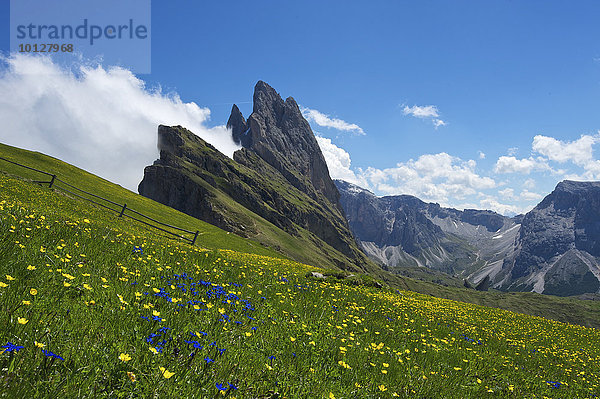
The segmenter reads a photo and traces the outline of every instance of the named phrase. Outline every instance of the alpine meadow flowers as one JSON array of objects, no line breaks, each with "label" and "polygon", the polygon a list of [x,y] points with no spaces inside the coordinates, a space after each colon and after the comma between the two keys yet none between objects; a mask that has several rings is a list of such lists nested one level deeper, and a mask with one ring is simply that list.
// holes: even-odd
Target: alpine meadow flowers
[{"label": "alpine meadow flowers", "polygon": [[587,398],[600,393],[600,332],[596,329],[440,298],[344,278],[314,278],[312,271],[327,271],[279,257],[221,249],[209,250],[195,246],[153,233],[72,198],[0,175],[0,234],[6,245],[0,246],[0,308],[0,339],[7,344],[0,346],[0,392],[7,397],[120,397],[160,397],[417,398],[431,397],[460,398],[503,397],[512,398]]}]

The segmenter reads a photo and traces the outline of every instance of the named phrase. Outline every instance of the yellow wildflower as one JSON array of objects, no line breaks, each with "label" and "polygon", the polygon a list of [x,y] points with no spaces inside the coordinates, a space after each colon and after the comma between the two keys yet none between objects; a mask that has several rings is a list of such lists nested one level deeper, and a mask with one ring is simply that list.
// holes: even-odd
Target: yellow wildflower
[{"label": "yellow wildflower", "polygon": [[164,377],[164,378],[168,379],[172,377],[175,373],[169,371],[165,368],[163,367],[161,367],[159,368]]}]

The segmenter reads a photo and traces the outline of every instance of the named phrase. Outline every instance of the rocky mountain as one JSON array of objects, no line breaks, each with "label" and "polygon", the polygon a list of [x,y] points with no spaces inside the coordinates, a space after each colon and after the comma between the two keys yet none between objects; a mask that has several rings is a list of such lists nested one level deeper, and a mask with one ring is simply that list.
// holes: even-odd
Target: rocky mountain
[{"label": "rocky mountain", "polygon": [[393,270],[416,266],[429,268],[467,279],[473,286],[482,285],[512,291],[530,291],[558,295],[573,295],[598,292],[600,287],[600,183],[564,181],[534,209],[525,215],[509,218],[490,211],[476,210],[456,210],[425,202],[408,195],[378,197],[366,190],[346,182],[335,181],[341,195],[341,203],[346,213],[351,229],[365,253],[384,267]]},{"label": "rocky mountain", "polygon": [[491,211],[471,210],[460,211],[442,207],[437,204],[426,203],[413,196],[405,195],[378,197],[369,191],[344,181],[336,180],[336,185],[341,194],[341,202],[348,218],[351,229],[365,252],[373,259],[390,269],[411,266],[427,267],[453,275],[460,275],[465,277],[489,264],[502,264],[505,257],[511,253],[512,242],[518,231],[518,224],[513,220]]},{"label": "rocky mountain", "polygon": [[208,222],[228,231],[247,237],[272,247],[298,261],[353,270],[364,270],[376,267],[359,249],[353,238],[339,202],[339,194],[330,176],[323,156],[309,124],[303,117],[294,99],[290,97],[284,101],[276,91],[266,83],[260,81],[255,85],[252,114],[246,120],[234,104],[227,126],[231,129],[233,139],[244,147],[234,153],[232,160],[183,127],[160,126],[158,130],[158,143],[160,158],[152,165],[145,168],[144,177],[138,188],[140,194]]},{"label": "rocky mountain", "polygon": [[263,81],[256,83],[253,99],[253,111],[246,122],[238,109],[234,104],[227,126],[232,129],[233,139],[243,145],[244,149],[234,154],[234,159],[243,164],[247,163],[246,153],[251,152],[257,155],[283,175],[286,180],[296,188],[305,192],[315,200],[320,200],[324,197],[333,206],[342,211],[339,202],[339,194],[331,178],[323,155],[308,122],[303,117],[296,102],[291,96],[284,101],[275,90]]},{"label": "rocky mountain", "polygon": [[600,182],[585,182],[563,181],[531,211],[524,216],[513,256],[506,259],[502,266],[495,276],[494,281],[499,287],[509,290],[534,291],[557,295],[572,295],[599,292],[600,285]]}]

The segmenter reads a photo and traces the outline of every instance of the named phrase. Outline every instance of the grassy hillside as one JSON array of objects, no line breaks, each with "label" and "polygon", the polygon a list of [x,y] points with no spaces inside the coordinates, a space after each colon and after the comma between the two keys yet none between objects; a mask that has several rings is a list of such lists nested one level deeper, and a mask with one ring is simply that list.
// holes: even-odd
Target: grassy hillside
[{"label": "grassy hillside", "polygon": [[[480,292],[460,287],[461,283],[458,279],[423,269],[408,271],[405,276],[391,274],[379,269],[371,271],[371,276],[381,281],[384,285],[394,288],[413,291],[437,297],[489,306],[547,318],[559,321],[600,328],[600,301],[583,301],[572,298],[563,298],[527,293]],[[111,199],[118,203],[126,202],[128,206],[158,220],[164,220],[192,231],[199,230],[200,234],[197,245],[207,249],[225,249],[282,258],[281,254],[254,241],[242,238],[233,234],[229,234],[218,228],[148,199],[66,163],[46,155],[0,144],[0,156],[31,166],[57,174],[64,180],[81,188]],[[263,230],[270,232],[265,236],[260,236],[261,241],[273,246],[282,245],[287,248],[296,248],[295,254],[304,253],[305,263],[321,267],[327,267],[328,263],[324,262],[314,251],[301,247],[287,234],[278,235],[282,231],[264,220]],[[57,192],[57,196],[50,196],[46,199],[54,204],[51,213],[66,219],[76,216],[85,217],[80,210],[86,207],[96,208],[92,205],[71,200]],[[21,198],[25,202],[38,198],[46,198],[47,191],[31,185],[14,182],[6,187],[4,194],[7,199]],[[139,229],[139,225],[129,220],[124,220],[109,212],[103,210],[94,214],[95,220],[101,220],[103,224],[125,231]],[[0,171],[6,171],[15,175],[40,181],[40,175],[0,160]],[[329,274],[342,276],[345,274],[332,270]],[[145,235],[153,233],[145,230],[140,230]],[[171,237],[161,237],[169,242]]]},{"label": "grassy hillside", "polygon": [[[55,158],[36,152],[29,151],[6,145],[0,143],[0,156],[13,161],[58,175],[61,179],[75,186],[118,203],[127,203],[130,208],[156,219],[192,231],[200,230],[199,242],[202,247],[210,249],[227,249],[273,256],[282,256],[258,243],[228,233],[216,227],[141,196],[122,187]],[[13,175],[34,180],[48,180],[48,178],[36,172],[25,169],[0,160],[0,171],[7,172]]]},{"label": "grassy hillside", "polygon": [[168,240],[81,202],[0,174],[0,326],[0,397],[94,397],[377,398],[398,397],[409,398],[542,397],[583,398],[600,394],[600,331],[406,291],[362,285],[360,280],[311,277],[316,268],[284,259],[227,250],[211,251]]}]

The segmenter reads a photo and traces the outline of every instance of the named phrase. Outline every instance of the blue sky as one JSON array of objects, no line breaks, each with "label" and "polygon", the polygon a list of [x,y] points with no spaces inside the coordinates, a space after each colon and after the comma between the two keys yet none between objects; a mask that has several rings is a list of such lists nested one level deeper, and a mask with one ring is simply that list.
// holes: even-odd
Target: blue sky
[{"label": "blue sky", "polygon": [[[495,1],[333,2],[311,1],[200,2],[152,1],[152,74],[136,76],[150,87],[161,86],[164,92],[177,92],[183,102],[193,102],[212,111],[206,126],[224,125],[233,102],[238,104],[246,117],[251,111],[252,88],[258,79],[266,81],[285,97],[293,96],[301,106],[361,128],[345,130],[320,126],[314,118],[310,121],[331,165],[332,175],[346,176],[381,195],[407,193],[450,206],[490,208],[506,213],[528,210],[564,178],[600,179],[600,170],[594,150],[600,125],[600,23],[600,3],[589,1]],[[0,51],[9,52],[8,6],[5,0],[0,9]]]}]

